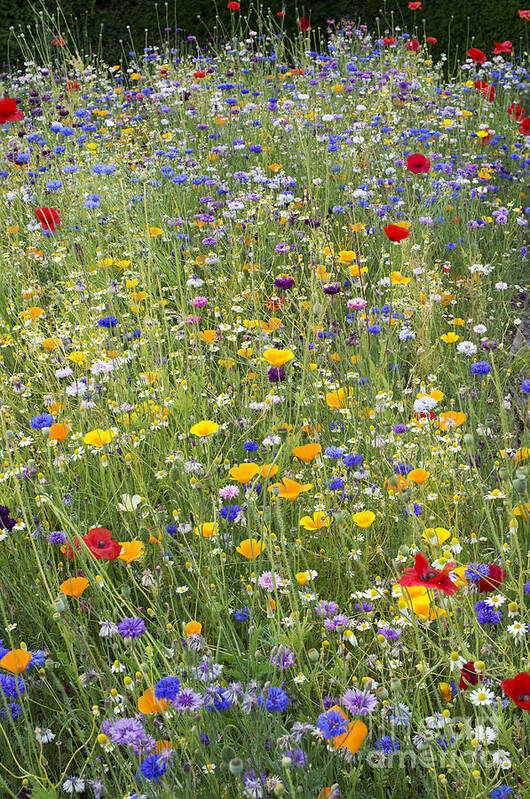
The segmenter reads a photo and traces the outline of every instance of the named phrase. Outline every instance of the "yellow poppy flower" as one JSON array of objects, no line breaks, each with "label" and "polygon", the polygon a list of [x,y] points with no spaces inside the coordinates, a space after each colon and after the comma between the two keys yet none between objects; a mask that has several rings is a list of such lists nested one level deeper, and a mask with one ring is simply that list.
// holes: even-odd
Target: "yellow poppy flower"
[{"label": "yellow poppy flower", "polygon": [[263,357],[259,360],[264,360],[270,365],[276,368],[279,368],[294,358],[294,353],[288,349],[273,349],[264,350]]},{"label": "yellow poppy flower", "polygon": [[110,443],[115,434],[112,430],[96,429],[86,434],[83,438],[84,443],[94,447],[99,448]]},{"label": "yellow poppy flower", "polygon": [[119,542],[122,548],[119,558],[127,563],[129,563],[141,557],[144,553],[144,549],[143,542],[139,540],[133,540],[129,542]]},{"label": "yellow poppy flower", "polygon": [[206,437],[211,435],[215,433],[219,429],[219,425],[212,421],[206,420],[197,423],[190,428],[190,433],[198,437]]},{"label": "yellow poppy flower", "polygon": [[265,546],[261,541],[262,540],[252,538],[243,540],[237,548],[236,546],[236,551],[243,555],[246,559],[254,559],[264,550]]},{"label": "yellow poppy flower", "polygon": [[331,523],[331,519],[325,512],[317,511],[311,516],[305,516],[300,519],[299,525],[310,531],[315,531],[325,527],[329,527]]},{"label": "yellow poppy flower", "polygon": [[201,536],[207,538],[214,536],[217,532],[217,527],[216,523],[212,522],[205,522],[195,527],[194,531],[195,535]]},{"label": "yellow poppy flower", "polygon": [[202,629],[202,624],[197,621],[193,620],[189,622],[185,625],[186,634],[188,637],[196,634],[200,634]]},{"label": "yellow poppy flower", "polygon": [[321,453],[322,449],[321,445],[317,443],[308,443],[308,444],[300,446],[295,447],[292,451],[293,455],[301,460],[306,463],[312,461],[317,455]]},{"label": "yellow poppy flower", "polygon": [[442,527],[438,527],[436,528],[428,528],[423,532],[422,536],[423,540],[433,546],[437,546],[441,544],[447,540],[451,536],[450,532],[446,529]]},{"label": "yellow poppy flower", "polygon": [[353,515],[353,520],[355,524],[361,528],[365,529],[369,528],[374,521],[376,517],[373,512],[368,510],[364,510]]},{"label": "yellow poppy flower", "polygon": [[268,489],[271,493],[275,488],[279,490],[279,496],[284,499],[291,501],[295,500],[302,493],[309,491],[313,487],[312,484],[301,484],[284,477],[282,483],[276,483]]},{"label": "yellow poppy flower", "polygon": [[258,464],[252,462],[250,463],[244,463],[232,467],[229,471],[229,475],[235,480],[243,485],[248,483],[260,472],[261,468]]}]

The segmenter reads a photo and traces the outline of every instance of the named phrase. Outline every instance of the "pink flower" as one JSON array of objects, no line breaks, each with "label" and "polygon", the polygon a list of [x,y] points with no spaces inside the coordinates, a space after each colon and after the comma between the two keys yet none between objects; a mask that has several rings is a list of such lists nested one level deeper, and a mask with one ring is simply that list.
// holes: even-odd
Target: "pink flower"
[{"label": "pink flower", "polygon": [[239,492],[239,487],[234,485],[228,485],[218,490],[220,498],[226,500],[230,500],[238,496]]},{"label": "pink flower", "polygon": [[206,297],[202,296],[198,296],[193,298],[192,303],[195,308],[201,308],[207,305],[208,304],[208,300]]},{"label": "pink flower", "polygon": [[367,301],[362,298],[356,298],[347,300],[347,305],[348,309],[352,310],[361,311],[366,307]]}]

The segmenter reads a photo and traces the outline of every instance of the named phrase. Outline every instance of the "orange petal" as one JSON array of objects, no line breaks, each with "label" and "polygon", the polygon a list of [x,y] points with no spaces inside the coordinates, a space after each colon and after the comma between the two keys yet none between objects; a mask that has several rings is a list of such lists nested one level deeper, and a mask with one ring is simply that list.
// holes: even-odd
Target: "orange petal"
[{"label": "orange petal", "polygon": [[74,578],[70,578],[63,582],[59,587],[60,591],[67,596],[78,598],[85,591],[89,584],[89,580],[84,577],[76,577]]},{"label": "orange petal", "polygon": [[28,650],[16,649],[6,653],[0,661],[0,667],[1,667],[15,674],[23,672],[32,658],[32,655]]}]

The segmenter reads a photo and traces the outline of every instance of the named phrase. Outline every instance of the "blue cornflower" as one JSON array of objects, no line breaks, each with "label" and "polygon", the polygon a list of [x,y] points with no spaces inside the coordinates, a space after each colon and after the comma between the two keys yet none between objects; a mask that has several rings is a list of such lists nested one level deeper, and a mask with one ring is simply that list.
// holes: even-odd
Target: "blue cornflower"
[{"label": "blue cornflower", "polygon": [[334,459],[340,459],[344,456],[344,451],[338,447],[331,446],[326,448],[325,452],[325,456]]},{"label": "blue cornflower", "polygon": [[180,682],[178,678],[173,676],[168,676],[160,679],[155,686],[155,698],[160,699],[173,700],[174,698],[180,690]]},{"label": "blue cornflower", "polygon": [[530,379],[526,379],[522,381],[521,388],[524,393],[530,393]]},{"label": "blue cornflower", "polygon": [[331,490],[339,490],[344,488],[345,484],[344,480],[340,478],[333,478],[328,485],[328,489]]},{"label": "blue cornflower", "polygon": [[400,750],[400,743],[395,739],[388,735],[386,735],[376,740],[375,744],[375,748],[380,751],[388,753]]},{"label": "blue cornflower", "polygon": [[7,708],[2,708],[1,713],[2,717],[5,718],[9,712],[13,720],[17,719],[22,713],[22,709],[19,703],[16,702],[8,704]]},{"label": "blue cornflower", "polygon": [[399,462],[394,465],[394,469],[395,473],[401,476],[406,476],[409,472],[413,470],[413,466],[409,464]]},{"label": "blue cornflower", "polygon": [[118,321],[115,316],[107,316],[109,317],[104,317],[98,320],[98,326],[103,327],[108,329],[113,328],[117,325]]},{"label": "blue cornflower", "polygon": [[289,698],[286,692],[283,689],[273,686],[268,689],[268,694],[264,702],[262,694],[258,699],[258,705],[261,707],[265,706],[268,711],[273,712],[281,712],[285,711],[289,704]]},{"label": "blue cornflower", "polygon": [[0,673],[0,693],[5,697],[16,699],[19,695],[25,693],[25,685],[22,678],[13,676],[14,675]]},{"label": "blue cornflower", "polygon": [[354,468],[360,465],[363,461],[363,456],[357,453],[350,453],[352,454],[345,455],[343,461],[344,465],[349,468]]},{"label": "blue cornflower", "polygon": [[85,199],[84,204],[85,209],[90,210],[99,208],[101,201],[101,196],[98,194],[90,194],[92,195],[87,195]]},{"label": "blue cornflower", "polygon": [[486,361],[480,361],[474,362],[471,366],[471,371],[473,374],[484,375],[488,374],[491,370],[490,364]]},{"label": "blue cornflower", "polygon": [[468,568],[465,570],[464,575],[466,579],[474,582],[478,582],[482,577],[489,577],[489,566],[486,564],[481,564],[474,562],[469,564]]},{"label": "blue cornflower", "polygon": [[118,625],[118,631],[123,638],[136,638],[141,636],[146,630],[144,621],[141,618],[138,617],[134,618],[124,618]]},{"label": "blue cornflower", "polygon": [[216,696],[213,700],[213,704],[209,705],[209,709],[214,712],[225,710],[229,709],[232,705],[232,700],[226,693],[225,689],[219,688]]},{"label": "blue cornflower", "polygon": [[222,507],[219,512],[222,518],[228,521],[233,522],[237,519],[242,510],[239,506],[235,505],[228,505]]},{"label": "blue cornflower", "polygon": [[376,335],[380,333],[381,331],[381,326],[376,324],[372,325],[369,325],[367,328],[368,333]]},{"label": "blue cornflower", "polygon": [[526,582],[524,586],[524,592],[528,595],[530,595],[530,580]]},{"label": "blue cornflower", "polygon": [[346,732],[348,723],[346,718],[339,711],[330,709],[326,712],[319,715],[317,722],[317,727],[325,739],[329,740],[345,733]]},{"label": "blue cornflower", "polygon": [[250,612],[247,606],[243,607],[245,608],[237,609],[234,613],[234,617],[236,621],[248,621],[250,617]]},{"label": "blue cornflower", "polygon": [[151,780],[159,781],[166,771],[169,765],[157,754],[153,754],[144,759],[140,766],[137,776],[139,779],[143,778]]},{"label": "blue cornflower", "polygon": [[255,452],[259,450],[259,444],[255,442],[251,441],[247,441],[244,445],[244,450],[247,452]]},{"label": "blue cornflower", "polygon": [[507,799],[512,792],[512,788],[507,785],[501,785],[491,790],[489,796],[493,799]]},{"label": "blue cornflower", "polygon": [[477,620],[481,625],[486,624],[496,624],[500,622],[502,618],[502,611],[493,609],[482,600],[481,600],[474,605],[477,615]]},{"label": "blue cornflower", "polygon": [[42,413],[32,417],[31,422],[31,428],[41,430],[45,428],[49,428],[54,423],[54,419],[52,415],[47,413]]}]

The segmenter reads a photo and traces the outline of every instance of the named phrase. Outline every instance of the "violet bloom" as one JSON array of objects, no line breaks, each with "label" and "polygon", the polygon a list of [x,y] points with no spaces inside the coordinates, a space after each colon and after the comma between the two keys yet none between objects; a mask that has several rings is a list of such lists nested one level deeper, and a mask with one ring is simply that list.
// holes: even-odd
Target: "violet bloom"
[{"label": "violet bloom", "polygon": [[145,623],[141,618],[137,617],[138,618],[124,618],[118,625],[118,631],[122,637],[132,639],[140,637],[146,630]]},{"label": "violet bloom", "polygon": [[268,378],[271,383],[282,382],[286,379],[286,375],[285,371],[283,367],[275,368],[277,367],[271,367],[268,371]]},{"label": "violet bloom", "polygon": [[274,647],[269,658],[269,662],[274,665],[280,670],[284,670],[293,666],[295,661],[295,653],[287,647],[282,645],[277,647]]},{"label": "violet bloom", "polygon": [[189,689],[183,689],[178,693],[173,702],[174,709],[180,712],[193,711],[201,710],[203,702],[201,694]]},{"label": "violet bloom", "polygon": [[295,284],[294,278],[290,276],[286,275],[281,275],[275,279],[274,283],[275,287],[283,290],[287,290],[292,288]]},{"label": "violet bloom", "polygon": [[341,705],[355,715],[364,716],[372,712],[377,708],[378,704],[377,698],[373,693],[364,691],[357,689],[348,689],[341,699]]},{"label": "violet bloom", "polygon": [[330,617],[334,615],[338,612],[339,608],[337,604],[333,601],[321,600],[314,608],[316,613],[320,616],[326,617]]},{"label": "violet bloom", "polygon": [[329,295],[334,295],[338,294],[341,290],[341,285],[338,283],[334,283],[330,284],[327,284],[323,289],[324,294]]},{"label": "violet bloom", "polygon": [[140,721],[134,718],[123,718],[116,721],[110,728],[109,733],[114,744],[139,747],[138,746],[146,740],[146,733]]}]

